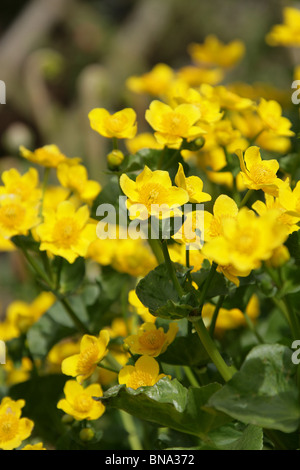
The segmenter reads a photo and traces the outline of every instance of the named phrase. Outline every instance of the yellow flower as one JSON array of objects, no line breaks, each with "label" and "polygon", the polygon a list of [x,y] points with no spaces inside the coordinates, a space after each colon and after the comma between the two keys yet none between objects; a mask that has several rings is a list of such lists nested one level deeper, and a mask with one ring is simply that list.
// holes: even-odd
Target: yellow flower
[{"label": "yellow flower", "polygon": [[188,192],[189,198],[189,202],[193,203],[197,203],[206,202],[211,200],[211,196],[208,194],[202,191],[203,187],[203,182],[200,177],[194,176],[186,177],[184,173],[183,165],[179,162],[179,168],[177,173],[175,177],[175,182],[177,186],[182,188]]},{"label": "yellow flower", "polygon": [[206,211],[204,211],[204,238],[206,242],[217,237],[223,235],[223,224],[224,220],[228,219],[235,219],[238,214],[238,207],[233,199],[226,195],[220,195],[216,200],[214,204],[213,211],[213,215]]},{"label": "yellow flower", "polygon": [[44,445],[41,441],[40,443],[34,444],[33,445],[29,444],[22,448],[21,450],[39,450],[37,451],[43,450],[47,450],[44,446]]},{"label": "yellow flower", "polygon": [[[222,334],[224,331],[233,329],[241,327],[246,325],[245,317],[243,313],[240,309],[236,308],[231,309],[221,308],[219,311],[215,327],[215,332],[217,336]],[[256,320],[260,313],[259,302],[258,298],[254,293],[249,301],[247,306],[245,312],[252,320]],[[204,323],[208,327],[210,324],[216,307],[212,304],[206,303],[203,308],[202,313]]]},{"label": "yellow flower", "polygon": [[168,332],[166,334],[162,327],[158,328],[151,322],[145,323],[139,328],[138,334],[129,336],[124,340],[124,344],[129,348],[132,354],[138,354],[148,356],[156,357],[161,354],[164,353],[168,346],[173,342],[178,331],[178,325],[175,323],[170,323]]},{"label": "yellow flower", "polygon": [[135,312],[142,318],[144,322],[148,322],[155,323],[156,319],[156,317],[150,313],[148,308],[144,306],[137,296],[135,290],[133,289],[129,291],[128,297],[128,301],[130,305],[130,308]]},{"label": "yellow flower", "polygon": [[[175,243],[168,246],[171,260],[176,263],[180,264],[185,265],[186,261],[186,246],[183,244]],[[189,253],[190,262],[190,266],[193,268],[192,271],[193,272],[199,271],[202,267],[203,262],[204,258],[200,250],[191,249]]]},{"label": "yellow flower", "polygon": [[254,103],[251,99],[242,97],[226,88],[227,87],[221,85],[214,87],[206,83],[200,86],[200,90],[201,94],[209,100],[218,102],[221,108],[232,110],[244,110],[253,107]]},{"label": "yellow flower", "polygon": [[188,65],[180,68],[177,75],[179,80],[183,81],[190,86],[195,87],[205,83],[206,84],[215,85],[221,82],[224,78],[224,73],[221,68],[207,69],[202,67],[196,66],[192,66]]},{"label": "yellow flower", "polygon": [[32,421],[27,418],[21,418],[21,410],[25,405],[25,400],[19,400],[15,401],[8,397],[4,397],[0,405],[0,449],[5,450],[12,450],[18,448],[22,442],[30,436],[34,425],[33,421]]},{"label": "yellow flower", "polygon": [[150,106],[145,115],[146,119],[153,129],[156,131],[154,135],[159,143],[174,148],[178,148],[182,142],[183,138],[187,139],[189,141],[198,137],[205,133],[205,130],[195,124],[201,118],[201,112],[197,106],[190,104],[181,104],[174,109],[169,106],[168,105],[157,100],[151,102]]},{"label": "yellow flower", "polygon": [[82,160],[79,158],[73,158],[71,159],[65,156],[56,145],[47,145],[37,149],[33,152],[27,149],[23,146],[20,147],[20,152],[23,157],[28,160],[34,163],[50,168],[55,168],[61,163],[65,163],[69,165],[77,164]]},{"label": "yellow flower", "polygon": [[69,201],[64,201],[59,204],[56,211],[50,210],[45,213],[44,223],[37,227],[36,232],[41,241],[40,250],[43,251],[47,250],[54,255],[60,256],[68,260],[69,263],[73,263],[78,256],[86,256],[88,248],[91,242],[96,239],[96,225],[89,222],[89,211],[87,206],[83,206],[76,210],[73,204]]},{"label": "yellow flower", "polygon": [[151,215],[155,216],[159,214],[159,206],[165,206],[160,208],[164,214],[169,212],[188,202],[189,196],[186,190],[172,186],[172,182],[168,172],[160,170],[152,171],[146,165],[144,170],[138,175],[135,182],[129,178],[126,174],[122,174],[120,180],[120,185],[123,192],[128,197],[127,204],[131,218],[139,218],[143,220],[147,219]]},{"label": "yellow flower", "polygon": [[222,266],[226,266],[230,265],[239,271],[241,276],[248,276],[252,269],[256,269],[260,267],[262,262],[267,260],[272,256],[273,252],[276,248],[284,243],[288,235],[288,231],[285,227],[278,223],[277,212],[269,211],[265,214],[259,217],[252,211],[244,207],[239,212],[236,218],[228,218],[222,222],[223,234],[214,238],[206,243],[202,250],[204,256]]},{"label": "yellow flower", "polygon": [[252,205],[252,209],[254,209],[260,216],[266,213],[270,210],[277,211],[278,222],[286,227],[289,233],[300,230],[297,224],[300,220],[300,212],[297,217],[295,212],[293,216],[281,203],[282,198],[284,198],[289,206],[292,204],[293,197],[290,190],[284,186],[279,192],[280,197],[276,198],[270,195],[265,193],[265,202],[258,200]]},{"label": "yellow flower", "polygon": [[245,47],[242,41],[238,40],[234,40],[227,44],[222,43],[215,35],[207,35],[203,44],[191,43],[188,49],[192,58],[196,63],[209,65],[210,66],[215,65],[226,68],[235,65],[243,56],[245,52]]},{"label": "yellow flower", "polygon": [[241,172],[241,176],[244,183],[247,188],[257,190],[262,189],[264,192],[275,196],[278,195],[279,188],[283,186],[284,182],[276,176],[279,167],[279,163],[276,159],[262,161],[259,148],[255,146],[247,148],[243,158],[242,150],[237,150],[236,152],[240,160]]},{"label": "yellow flower", "polygon": [[[31,372],[33,367],[32,361],[27,357],[22,357],[21,364],[16,366],[11,359],[7,359],[6,364],[2,366],[6,373],[6,384],[10,386],[16,384],[27,381],[30,377]],[[0,332],[0,339],[2,337]]]},{"label": "yellow flower", "polygon": [[87,169],[82,165],[75,165],[70,167],[69,165],[63,163],[58,166],[57,171],[57,177],[59,181],[63,187],[68,188],[77,193],[81,200],[85,202],[90,203],[97,197],[101,190],[101,185],[96,181],[88,180]]},{"label": "yellow flower", "polygon": [[155,65],[151,71],[140,76],[133,76],[128,78],[126,82],[126,86],[132,91],[136,93],[145,93],[156,96],[159,96],[165,93],[167,90],[174,77],[174,72],[168,65],[160,63],[160,64]]},{"label": "yellow flower", "polygon": [[101,135],[108,138],[131,139],[136,135],[137,129],[136,118],[136,114],[134,110],[130,108],[126,108],[111,115],[106,109],[102,108],[95,108],[90,112],[88,116],[90,121],[90,127]]},{"label": "yellow flower", "polygon": [[289,186],[285,185],[280,189],[279,194],[278,200],[282,207],[284,207],[288,214],[297,218],[299,218],[300,216],[300,181],[298,181],[294,189],[292,190]]},{"label": "yellow flower", "polygon": [[159,365],[153,357],[149,356],[142,356],[136,361],[135,366],[128,365],[121,369],[119,373],[118,378],[120,384],[125,384],[127,388],[137,389],[140,387],[149,386],[153,386],[162,378],[167,376],[164,374],[159,374]]},{"label": "yellow flower", "polygon": [[148,132],[138,134],[135,138],[127,140],[126,141],[125,143],[128,150],[131,154],[135,154],[139,151],[143,149],[162,149],[163,145],[158,143],[153,134]]},{"label": "yellow flower", "polygon": [[35,298],[33,302],[29,303],[24,302],[18,300],[13,302],[8,306],[7,311],[7,320],[18,329],[22,333],[26,332],[34,323],[38,321],[41,316],[55,303],[56,297],[50,292],[43,292]]},{"label": "yellow flower", "polygon": [[100,362],[107,353],[107,346],[109,342],[109,333],[105,330],[101,330],[98,337],[88,335],[84,335],[81,340],[80,345],[80,353],[70,356],[62,361],[62,370],[63,374],[75,377],[78,382],[81,383],[87,378],[92,375],[96,368],[98,363]]},{"label": "yellow flower", "polygon": [[11,169],[3,172],[1,177],[4,184],[5,185],[0,187],[0,196],[5,195],[14,195],[19,196],[22,202],[30,202],[34,205],[39,203],[42,193],[41,189],[38,188],[39,180],[37,169],[31,168],[23,175],[22,175],[14,168]]},{"label": "yellow flower", "polygon": [[75,342],[71,340],[64,340],[56,344],[52,347],[48,354],[47,359],[48,371],[52,372],[57,373],[61,372],[61,367],[62,361],[72,355],[80,353],[80,341]]},{"label": "yellow flower", "polygon": [[275,134],[281,136],[285,136],[290,137],[296,135],[290,128],[292,124],[288,118],[282,116],[282,109],[280,105],[277,101],[273,100],[268,101],[263,98],[261,98],[260,102],[257,107],[257,112],[261,119],[265,128],[269,129]]},{"label": "yellow flower", "polygon": [[300,46],[300,12],[298,8],[287,7],[283,9],[283,14],[284,20],[283,24],[275,25],[273,27],[266,37],[266,42],[271,46]]},{"label": "yellow flower", "polygon": [[16,235],[28,235],[29,230],[36,226],[40,221],[38,214],[38,206],[33,205],[29,202],[22,202],[20,196],[10,195],[3,195],[0,200],[0,236],[6,239],[8,239]]},{"label": "yellow flower", "polygon": [[62,409],[65,413],[73,417],[78,421],[85,420],[95,420],[100,418],[105,411],[105,408],[101,401],[97,401],[92,397],[102,397],[103,393],[100,384],[94,384],[90,385],[86,388],[84,388],[75,380],[70,380],[65,383],[64,390],[65,398],[60,400],[57,405],[57,409]]},{"label": "yellow flower", "polygon": [[124,239],[120,239],[98,239],[91,243],[88,250],[87,258],[90,258],[101,265],[111,265],[116,271],[127,273],[134,277],[144,277],[150,270],[154,269],[157,265],[156,259],[145,240],[140,239],[134,240],[130,238]]},{"label": "yellow flower", "polygon": [[[98,367],[96,379],[101,385],[108,385],[116,381],[118,374],[117,372],[113,372],[109,370],[102,368]],[[125,366],[128,361],[130,356],[129,353],[125,352],[120,348],[116,347],[112,348],[110,348],[110,352],[111,354],[120,365]]]}]

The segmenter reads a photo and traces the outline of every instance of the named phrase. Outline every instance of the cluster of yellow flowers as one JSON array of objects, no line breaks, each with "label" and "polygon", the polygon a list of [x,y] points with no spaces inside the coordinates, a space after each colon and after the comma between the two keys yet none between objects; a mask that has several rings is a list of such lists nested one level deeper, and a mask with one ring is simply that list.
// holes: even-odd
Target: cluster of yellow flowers
[{"label": "cluster of yellow flowers", "polygon": [[[124,172],[118,172],[120,188],[126,196],[129,218],[145,221],[153,214],[153,206],[165,204],[173,208],[173,216],[184,204],[213,203],[211,211],[204,210],[204,247],[200,250],[191,250],[190,257],[191,272],[199,271],[204,261],[218,264],[218,271],[238,287],[241,279],[265,264],[278,266],[290,259],[285,243],[288,236],[300,228],[300,184],[291,180],[290,175],[280,171],[278,158],[271,159],[269,154],[282,155],[289,151],[293,134],[291,121],[282,115],[282,106],[275,96],[270,98],[270,89],[220,85],[227,71],[242,59],[246,47],[238,40],[224,45],[214,36],[208,36],[203,44],[192,44],[189,49],[193,64],[175,71],[165,64],[159,64],[146,74],[128,78],[127,87],[134,93],[142,93],[154,98],[146,111],[144,124],[151,127],[152,131],[138,133],[137,117],[134,109],[126,108],[114,113],[100,107],[89,112],[90,127],[104,137],[113,140],[115,153],[110,155],[108,160],[118,170],[123,162],[123,152],[116,148],[120,138],[130,154],[135,154],[143,149],[162,150],[154,170],[145,164],[134,180]],[[102,266],[110,265],[117,271],[129,274],[137,280],[156,267],[159,261],[145,240],[124,238],[100,240],[96,233],[97,222],[92,216],[92,205],[102,189],[99,183],[90,179],[80,158],[67,158],[56,145],[47,145],[34,151],[21,147],[21,156],[29,162],[44,168],[44,179],[41,183],[37,169],[31,166],[22,176],[17,169],[4,170],[0,190],[0,250],[15,251],[14,236],[29,236],[49,258],[60,257],[72,265],[79,256]],[[179,331],[177,323],[170,321],[168,331],[156,325],[156,319],[131,290],[128,298],[131,314],[126,325],[120,317],[96,336],[85,334],[78,341],[67,340],[54,346],[47,358],[49,371],[58,371],[74,379],[66,381],[64,396],[56,406],[78,421],[99,419],[105,411],[102,386],[115,380],[133,389],[143,386],[152,386],[168,374],[160,373],[160,364],[155,358],[164,353]],[[43,292],[30,304],[18,300],[9,305],[5,319],[0,325],[0,339],[8,341],[25,333],[56,301],[55,293]],[[20,416],[24,400],[15,402],[6,396],[0,406],[0,449],[15,449],[31,435],[33,422]],[[274,28],[268,36],[270,45],[300,43],[300,14],[291,9],[285,9],[285,24]],[[221,308],[216,325],[217,334],[246,324],[242,310]],[[181,237],[179,244],[175,233],[169,249],[171,261],[185,264],[187,237]],[[12,383],[26,379],[33,365],[29,358],[25,358],[21,370],[14,376],[12,363],[8,361],[5,370]],[[254,294],[245,311],[253,321],[259,314],[259,300]],[[210,325],[215,307],[212,303],[205,303],[202,313],[206,327]],[[55,172],[59,185],[47,185],[50,169]],[[114,337],[122,337],[123,347],[117,347],[109,340]],[[184,166],[185,161],[198,174],[189,176]],[[250,208],[246,206],[250,197],[256,193],[256,200]],[[135,364],[128,362],[130,355],[140,355]],[[168,170],[171,164],[176,165],[173,179]],[[173,157],[168,161],[166,150],[173,150]],[[42,449],[44,444],[38,443],[33,448]],[[194,211],[190,217],[198,217]]]}]

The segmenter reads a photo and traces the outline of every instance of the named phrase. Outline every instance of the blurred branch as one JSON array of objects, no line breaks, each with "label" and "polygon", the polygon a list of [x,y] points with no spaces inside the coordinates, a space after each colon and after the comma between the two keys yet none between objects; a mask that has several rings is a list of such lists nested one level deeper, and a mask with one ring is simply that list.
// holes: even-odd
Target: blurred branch
[{"label": "blurred branch", "polygon": [[[0,61],[1,79],[7,83],[7,95],[9,96],[11,92],[16,93],[16,87],[10,85],[18,80],[22,63],[24,59],[39,40],[48,33],[52,26],[66,14],[70,6],[75,0],[32,0],[29,4],[20,14],[6,33],[5,33],[0,42]],[[19,101],[24,101],[24,96],[22,97],[22,89],[18,96]]]}]

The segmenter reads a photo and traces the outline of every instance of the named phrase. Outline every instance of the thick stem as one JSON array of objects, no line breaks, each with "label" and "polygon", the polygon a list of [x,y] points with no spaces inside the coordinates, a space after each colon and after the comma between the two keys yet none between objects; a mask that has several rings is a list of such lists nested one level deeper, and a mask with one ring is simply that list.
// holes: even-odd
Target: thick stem
[{"label": "thick stem", "polygon": [[176,274],[172,261],[171,261],[166,241],[162,241],[161,245],[162,247],[165,262],[169,275],[178,294],[180,298],[181,297],[183,296],[184,292],[182,288],[176,275]]},{"label": "thick stem", "polygon": [[225,362],[218,350],[214,342],[210,336],[203,322],[202,318],[194,323],[194,327],[205,349],[221,375],[226,382],[230,380],[233,376],[236,371],[233,366],[228,366]]}]

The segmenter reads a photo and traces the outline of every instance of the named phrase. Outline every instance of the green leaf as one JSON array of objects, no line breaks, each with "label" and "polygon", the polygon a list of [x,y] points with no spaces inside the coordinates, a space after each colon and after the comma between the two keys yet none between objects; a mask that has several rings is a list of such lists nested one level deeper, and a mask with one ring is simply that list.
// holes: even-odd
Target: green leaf
[{"label": "green leaf", "polygon": [[300,164],[300,155],[296,153],[293,153],[279,158],[280,169],[284,171],[286,173],[294,175],[295,171],[299,168]]},{"label": "green leaf", "polygon": [[45,358],[52,347],[62,339],[69,336],[74,335],[77,331],[62,305],[58,301],[28,330],[27,337],[28,346],[32,355],[37,358]]},{"label": "green leaf", "polygon": [[255,346],[247,356],[240,371],[236,373],[230,381],[209,400],[209,405],[247,424],[253,424],[265,428],[276,429],[285,432],[292,432],[296,430],[299,424],[300,413],[299,396],[297,387],[293,377],[295,373],[295,366],[291,360],[291,349],[279,344],[268,345]]},{"label": "green leaf", "polygon": [[290,235],[285,243],[288,249],[290,254],[295,260],[295,263],[298,267],[300,264],[300,235],[299,230],[298,232],[294,232]]},{"label": "green leaf", "polygon": [[[136,288],[136,293],[141,302],[148,308],[151,314],[163,318],[171,320],[176,320],[187,317],[194,309],[197,305],[196,298],[194,290],[188,293],[180,298],[172,282],[169,278],[168,272],[165,264],[161,264],[153,270],[148,273],[143,279],[141,279]],[[186,278],[187,270],[180,265],[174,263],[176,274],[180,284],[184,285]]]},{"label": "green leaf", "polygon": [[41,440],[55,444],[55,442],[64,431],[64,428],[61,421],[61,411],[57,409],[57,402],[63,395],[63,390],[65,382],[68,378],[61,374],[54,374],[45,376],[32,378],[31,380],[12,386],[9,391],[9,395],[13,400],[24,399],[26,403],[21,415],[33,420],[35,424],[33,432],[33,436],[37,436]]},{"label": "green leaf", "polygon": [[64,294],[74,292],[82,283],[84,279],[85,275],[85,262],[84,258],[78,257],[73,264],[67,263],[67,260],[61,258],[55,260],[54,270],[60,272],[58,273],[60,280],[60,292]]},{"label": "green leaf", "polygon": [[121,409],[141,419],[152,422],[165,427],[169,427],[178,431],[198,436],[202,436],[210,430],[218,427],[225,423],[229,418],[225,415],[204,407],[207,403],[210,396],[220,389],[221,385],[214,383],[208,385],[200,388],[191,387],[188,389],[182,386],[176,379],[172,380],[164,378],[151,387],[141,387],[136,390],[122,386],[116,386],[108,390],[101,399],[106,406]]},{"label": "green leaf", "polygon": [[176,338],[168,347],[165,353],[159,356],[160,362],[175,365],[192,366],[196,366],[200,367],[205,365],[211,361],[205,349],[201,343],[197,334],[196,333],[186,336],[181,336]]},{"label": "green leaf", "polygon": [[[226,295],[228,292],[228,288],[224,277],[221,273],[216,272],[208,289],[207,293],[206,298],[212,298],[221,295]],[[195,281],[199,288],[199,295],[202,288],[209,274],[209,270],[205,270],[201,269],[202,270],[191,274],[193,281]]]}]

